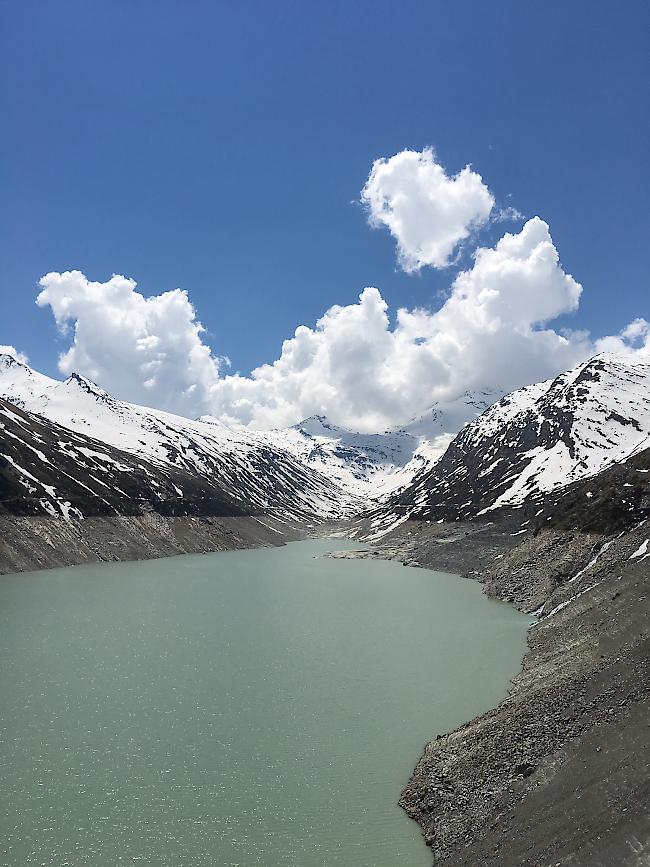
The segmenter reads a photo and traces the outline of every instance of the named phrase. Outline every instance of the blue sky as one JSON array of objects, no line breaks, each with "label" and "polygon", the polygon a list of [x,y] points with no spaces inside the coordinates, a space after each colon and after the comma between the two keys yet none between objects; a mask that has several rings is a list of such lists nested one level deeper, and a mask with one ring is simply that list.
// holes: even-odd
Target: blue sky
[{"label": "blue sky", "polygon": [[[236,371],[277,359],[281,343],[300,323],[311,325],[331,304],[352,304],[365,285],[378,286],[390,307],[440,306],[439,290],[449,287],[456,270],[426,268],[411,276],[396,268],[394,241],[386,230],[370,229],[357,199],[375,158],[432,145],[439,161],[452,175],[470,162],[502,206],[513,205],[528,218],[538,214],[548,223],[565,270],[585,286],[579,311],[566,321],[600,336],[650,312],[646,266],[648,231],[648,31],[650,7],[646,2],[369,2],[322,3],[302,2],[29,2],[2,2],[2,180],[0,286],[3,309],[0,340],[26,352],[34,366],[54,375],[57,353],[68,345],[57,333],[50,310],[35,307],[38,279],[47,272],[80,269],[92,280],[105,281],[115,272],[134,278],[144,296],[179,287],[187,288],[215,353],[229,356]],[[493,243],[504,230],[517,231],[522,222],[486,228],[480,242]]]}]

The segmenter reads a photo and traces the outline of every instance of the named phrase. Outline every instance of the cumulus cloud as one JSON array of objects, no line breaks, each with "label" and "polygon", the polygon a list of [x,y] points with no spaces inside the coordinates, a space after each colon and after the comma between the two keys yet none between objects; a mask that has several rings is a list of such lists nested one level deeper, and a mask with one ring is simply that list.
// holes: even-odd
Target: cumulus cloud
[{"label": "cumulus cloud", "polygon": [[0,355],[5,354],[9,355],[24,364],[28,364],[28,356],[25,354],[17,350],[14,346],[10,345],[0,345]]},{"label": "cumulus cloud", "polygon": [[391,328],[386,303],[377,288],[367,288],[360,294],[358,304],[331,307],[313,328],[299,327],[292,338],[283,343],[280,359],[253,371],[250,377],[228,376],[216,383],[212,392],[213,413],[229,421],[240,421],[258,427],[283,426],[315,413],[327,414],[334,422],[365,430],[380,429],[393,421],[409,416],[412,406],[421,403],[422,393],[430,390],[431,384],[445,375],[445,370],[436,359],[420,351],[410,338],[404,340],[401,328]]},{"label": "cumulus cloud", "polygon": [[357,304],[331,308],[313,329],[300,327],[293,338],[284,342],[279,360],[254,370],[250,377],[225,377],[212,388],[213,413],[231,421],[238,420],[259,427],[288,424],[313,413],[324,413],[338,423],[371,431],[401,423],[437,401],[452,401],[468,388],[488,386],[507,389],[554,375],[590,353],[593,344],[581,333],[566,336],[546,326],[546,322],[577,309],[582,287],[562,269],[546,223],[535,217],[517,234],[506,234],[494,247],[477,250],[472,268],[457,275],[448,298],[439,311],[399,309],[391,325],[386,304],[377,288],[364,289]]},{"label": "cumulus cloud", "polygon": [[49,273],[40,280],[42,290],[37,298],[37,305],[50,307],[61,332],[72,336],[72,345],[59,357],[59,368],[65,375],[77,370],[125,399],[190,415],[200,406],[204,406],[210,388],[219,375],[219,361],[202,339],[203,330],[186,292],[178,289],[147,298],[137,292],[135,281],[118,275],[103,283],[90,281],[79,270],[60,273]]},{"label": "cumulus cloud", "polygon": [[445,170],[436,160],[433,150],[428,148],[420,152],[405,150],[387,159],[383,158],[375,161],[361,195],[362,202],[367,206],[370,225],[387,227],[397,242],[398,262],[406,272],[414,272],[426,265],[441,268],[448,265],[459,243],[468,237],[473,230],[486,222],[496,201],[479,174],[467,166],[453,177],[448,176]]},{"label": "cumulus cloud", "polygon": [[489,387],[506,390],[552,376],[596,352],[606,350],[637,355],[650,352],[650,323],[638,318],[617,335],[594,340],[582,331],[565,332],[552,328],[554,318],[577,310],[582,288],[563,268],[546,223],[534,217],[517,233],[506,233],[494,247],[477,249],[472,266],[455,277],[445,303],[437,310],[399,309],[392,318],[378,288],[365,288],[355,304],[331,307],[312,327],[301,325],[283,345],[276,361],[253,370],[250,376],[221,375],[219,361],[203,341],[202,329],[186,293],[179,289],[144,299],[133,281],[116,275],[105,283],[93,283],[78,271],[45,275],[37,303],[51,306],[60,328],[70,336],[71,346],[60,358],[60,368],[67,375],[73,368],[91,377],[119,397],[193,416],[209,413],[227,422],[261,428],[288,425],[319,412],[338,424],[370,432],[396,426],[426,410],[434,401],[451,402],[467,389]]}]

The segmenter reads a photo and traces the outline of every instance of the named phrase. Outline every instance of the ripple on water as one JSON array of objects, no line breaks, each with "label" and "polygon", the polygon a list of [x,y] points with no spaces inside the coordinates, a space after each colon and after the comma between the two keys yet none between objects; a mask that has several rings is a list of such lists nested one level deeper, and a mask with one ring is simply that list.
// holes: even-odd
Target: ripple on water
[{"label": "ripple on water", "polygon": [[29,865],[191,867],[426,867],[430,859],[416,828],[397,807],[397,799],[427,739],[492,705],[503,694],[523,655],[527,618],[482,596],[479,585],[450,576],[384,562],[314,557],[330,549],[352,547],[336,539],[293,543],[281,549],[232,552],[129,564],[104,564],[5,577],[0,582],[3,789],[0,795],[5,831],[0,847],[1,867]]}]

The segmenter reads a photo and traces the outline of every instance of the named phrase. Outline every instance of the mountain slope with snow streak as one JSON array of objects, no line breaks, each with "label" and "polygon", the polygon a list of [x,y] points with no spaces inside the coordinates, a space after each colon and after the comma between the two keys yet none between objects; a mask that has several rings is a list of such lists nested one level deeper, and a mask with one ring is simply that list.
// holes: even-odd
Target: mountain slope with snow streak
[{"label": "mountain slope with snow streak", "polygon": [[[40,374],[9,356],[0,357],[0,398],[31,414],[154,466],[164,475],[173,470],[209,483],[223,492],[223,496],[243,510],[272,514],[284,520],[308,523],[312,521],[337,520],[358,510],[360,503],[333,481],[306,465],[293,454],[244,431],[233,431],[223,425],[206,424],[116,400],[88,379],[76,374],[61,382]],[[48,458],[56,467],[61,457],[54,449]],[[6,429],[0,437],[0,445],[4,445],[8,437]]]},{"label": "mountain slope with snow streak", "polygon": [[[73,374],[63,382],[42,375],[7,355],[0,356],[0,397],[23,410],[159,470],[163,487],[173,471],[212,487],[201,496],[221,498],[235,508],[304,524],[344,520],[364,512],[364,527],[371,526],[370,537],[380,536],[409,517],[438,521],[487,515],[499,508],[520,508],[547,493],[594,474],[648,445],[650,432],[650,365],[602,354],[549,381],[525,387],[502,398],[486,409],[495,392],[468,392],[452,403],[438,404],[400,429],[374,434],[352,433],[332,424],[323,416],[314,416],[286,430],[258,431],[233,429],[210,417],[192,420],[119,401],[85,377]],[[49,461],[63,466],[62,456],[53,446]],[[464,419],[472,419],[455,437],[453,432]],[[10,437],[6,425],[0,443]]]},{"label": "mountain slope with snow streak", "polygon": [[370,514],[371,536],[379,536],[410,517],[428,520],[451,520],[485,516],[500,508],[516,508],[581,479],[595,475],[613,463],[621,461],[650,444],[650,363],[628,361],[609,354],[601,354],[550,381],[528,386],[505,396],[464,428],[454,439],[445,453],[434,466],[414,479],[413,483]]},{"label": "mountain slope with snow streak", "polygon": [[40,515],[80,519],[89,517],[132,516],[151,511],[167,517],[203,515],[233,517],[254,513],[254,507],[234,500],[223,490],[215,479],[203,477],[172,465],[156,464],[55,423],[0,399],[0,513],[24,517]]}]

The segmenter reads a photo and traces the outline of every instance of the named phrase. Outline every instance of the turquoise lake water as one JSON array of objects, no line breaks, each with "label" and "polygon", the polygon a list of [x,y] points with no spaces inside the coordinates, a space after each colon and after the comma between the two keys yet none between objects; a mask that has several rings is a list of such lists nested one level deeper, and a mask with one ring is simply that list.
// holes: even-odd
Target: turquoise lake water
[{"label": "turquoise lake water", "polygon": [[0,577],[0,718],[2,767],[0,864],[4,867],[36,865],[111,867],[402,867],[428,867],[432,861],[416,827],[396,804],[426,741],[489,708],[501,698],[520,665],[529,618],[484,597],[478,584],[453,576],[382,561],[333,559],[321,556],[331,550],[358,547],[339,540],[312,540],[275,548],[180,557],[135,563],[103,564]]}]

